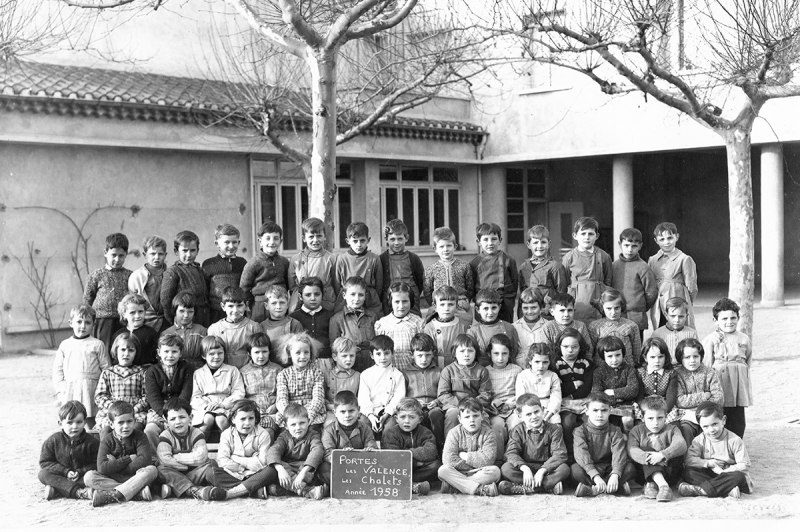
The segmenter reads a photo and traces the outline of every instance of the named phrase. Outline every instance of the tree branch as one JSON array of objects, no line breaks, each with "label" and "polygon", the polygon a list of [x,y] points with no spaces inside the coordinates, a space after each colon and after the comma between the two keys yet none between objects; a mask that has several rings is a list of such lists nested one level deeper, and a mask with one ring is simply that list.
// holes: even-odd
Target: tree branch
[{"label": "tree branch", "polygon": [[300,58],[305,58],[305,48],[302,42],[293,38],[281,35],[274,31],[267,22],[260,17],[247,3],[245,0],[224,0],[244,17],[253,29],[279,49]]},{"label": "tree branch", "polygon": [[69,6],[87,9],[109,9],[123,6],[132,3],[137,0],[60,0],[65,4]]},{"label": "tree branch", "polygon": [[297,5],[294,0],[280,0],[280,6],[284,23],[295,31],[301,40],[311,47],[316,48],[321,44],[323,39],[319,34],[303,17],[299,10]]},{"label": "tree branch", "polygon": [[404,20],[418,3],[418,0],[405,0],[404,4],[398,6],[395,10],[391,12],[364,23],[352,26],[353,20],[341,39],[342,43],[351,40],[358,39],[370,36],[395,26]]}]

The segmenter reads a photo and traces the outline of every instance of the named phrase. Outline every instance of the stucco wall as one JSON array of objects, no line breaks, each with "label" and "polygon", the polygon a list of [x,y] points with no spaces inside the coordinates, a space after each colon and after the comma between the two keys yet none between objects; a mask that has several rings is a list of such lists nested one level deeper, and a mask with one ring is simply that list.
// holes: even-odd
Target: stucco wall
[{"label": "stucco wall", "polygon": [[[241,256],[250,257],[251,221],[247,157],[242,155],[111,148],[0,144],[0,163],[1,175],[0,202],[6,207],[0,214],[0,237],[2,257],[0,264],[0,299],[7,308],[0,309],[0,320],[5,332],[20,333],[37,327],[30,303],[36,295],[13,257],[26,255],[26,242],[33,242],[40,252],[36,259],[38,265],[51,256],[48,275],[57,305],[52,311],[56,321],[66,324],[69,308],[81,300],[82,288],[72,266],[71,256],[78,236],[75,229],[65,217],[43,210],[18,210],[24,206],[52,207],[63,211],[79,225],[98,207],[139,205],[142,209],[135,215],[128,209],[106,209],[94,215],[84,229],[83,234],[89,237],[89,270],[102,267],[105,235],[119,231],[129,236],[131,250],[140,249],[142,240],[148,235],[157,234],[165,238],[171,248],[174,235],[183,228],[195,231],[201,240],[199,261],[214,255],[214,228],[221,223],[232,223],[242,231]],[[21,342],[30,346],[30,335],[5,334],[3,349],[12,350]],[[130,254],[124,266],[133,270],[143,264],[143,258]],[[169,263],[175,260],[170,248]]]}]

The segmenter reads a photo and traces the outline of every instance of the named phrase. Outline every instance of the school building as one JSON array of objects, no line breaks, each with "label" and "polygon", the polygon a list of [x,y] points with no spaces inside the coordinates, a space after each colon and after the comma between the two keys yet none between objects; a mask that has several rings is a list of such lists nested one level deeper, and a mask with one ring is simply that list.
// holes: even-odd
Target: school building
[{"label": "school building", "polygon": [[[100,64],[64,54],[0,66],[0,349],[7,351],[45,345],[47,337],[39,332],[53,325],[59,341],[68,335],[68,309],[81,300],[82,284],[89,271],[103,266],[104,236],[117,230],[129,236],[132,248],[125,265],[132,270],[142,266],[141,241],[154,233],[171,242],[177,232],[189,228],[200,235],[200,262],[214,254],[214,228],[221,223],[232,223],[242,231],[241,256],[252,257],[258,225],[270,218],[284,227],[283,255],[291,256],[301,248],[300,222],[307,214],[307,188],[301,170],[249,130],[212,124],[215,110],[226,106],[224,84],[188,72],[185,59],[194,42],[181,40],[164,29],[170,25],[169,14],[146,19],[155,46],[166,39],[180,49],[139,64]],[[530,76],[508,75],[501,91],[478,93],[475,100],[441,97],[339,147],[337,158],[334,252],[342,249],[346,224],[361,219],[371,228],[371,249],[379,253],[383,245],[381,230],[386,220],[400,216],[410,228],[409,249],[432,262],[431,233],[436,226],[449,225],[459,237],[459,256],[467,261],[478,251],[473,229],[481,221],[494,221],[503,228],[505,249],[520,262],[527,257],[526,229],[537,223],[549,226],[554,257],[572,247],[572,223],[582,214],[597,217],[601,227],[599,245],[613,254],[617,235],[624,227],[635,226],[645,234],[644,259],[657,251],[651,232],[660,221],[676,222],[681,235],[679,247],[696,259],[701,284],[726,284],[729,260],[726,154],[720,138],[687,118],[637,93],[609,99],[585,79],[534,72]],[[756,277],[763,305],[783,305],[785,285],[800,285],[800,232],[788,222],[800,216],[800,131],[797,99],[771,101],[764,107],[753,134],[752,160],[756,233]],[[286,137],[308,139],[310,128],[299,119],[297,131],[284,131]]]}]

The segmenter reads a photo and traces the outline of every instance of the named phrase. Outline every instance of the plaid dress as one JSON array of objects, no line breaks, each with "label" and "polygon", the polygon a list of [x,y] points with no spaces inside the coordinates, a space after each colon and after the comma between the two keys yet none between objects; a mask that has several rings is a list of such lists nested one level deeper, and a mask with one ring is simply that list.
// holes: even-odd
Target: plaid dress
[{"label": "plaid dress", "polygon": [[278,374],[276,385],[277,389],[276,406],[278,411],[276,420],[282,427],[286,418],[282,414],[290,402],[302,404],[308,411],[310,425],[323,423],[326,417],[324,383],[324,378],[321,371],[314,365],[310,364],[303,368],[298,368],[291,366],[285,369]]},{"label": "plaid dress", "polygon": [[412,337],[423,330],[423,322],[422,318],[409,312],[405,317],[399,318],[391,314],[382,318],[375,323],[375,331],[376,335],[386,335],[393,339],[394,345],[394,349],[393,364],[398,370],[403,371],[411,367],[412,363],[412,352],[410,344]]},{"label": "plaid dress", "polygon": [[[675,404],[675,397],[670,400],[670,396],[675,396],[677,389],[677,384],[676,375],[673,369],[663,369],[661,373],[648,373],[646,367],[641,367],[637,369],[639,378],[642,384],[643,392],[644,397],[655,395],[659,395],[667,400],[667,410],[666,423],[680,420],[680,413]],[[643,419],[643,412],[637,400],[633,405],[636,419]]]},{"label": "plaid dress", "polygon": [[267,362],[267,364],[261,366],[257,366],[250,362],[240,369],[245,388],[245,398],[253,401],[259,406],[263,427],[266,416],[275,412],[275,408],[277,388],[277,375],[283,368],[273,362]]},{"label": "plaid dress", "polygon": [[145,376],[145,369],[140,366],[127,366],[115,365],[103,370],[99,380],[94,398],[99,410],[96,417],[96,423],[99,429],[111,425],[108,415],[108,409],[114,401],[124,401],[134,407],[134,418],[136,422],[145,423],[148,407],[144,386]]}]

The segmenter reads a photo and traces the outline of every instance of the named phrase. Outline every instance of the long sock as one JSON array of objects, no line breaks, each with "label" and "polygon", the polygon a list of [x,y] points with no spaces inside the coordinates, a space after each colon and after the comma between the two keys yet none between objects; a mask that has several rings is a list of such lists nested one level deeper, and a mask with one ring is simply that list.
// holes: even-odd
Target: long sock
[{"label": "long sock", "polygon": [[247,496],[248,492],[246,488],[243,484],[241,484],[231,489],[227,490],[227,498],[229,499]]}]

